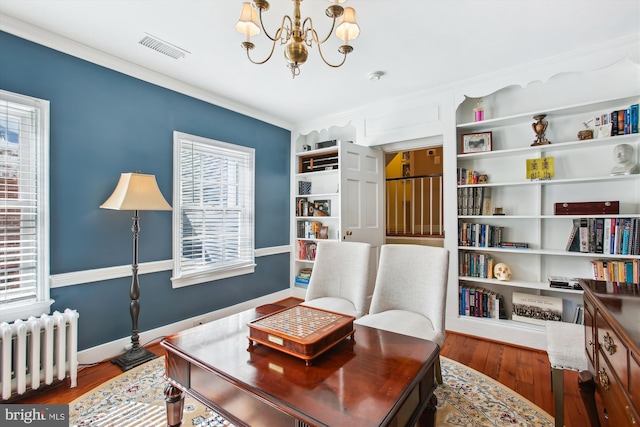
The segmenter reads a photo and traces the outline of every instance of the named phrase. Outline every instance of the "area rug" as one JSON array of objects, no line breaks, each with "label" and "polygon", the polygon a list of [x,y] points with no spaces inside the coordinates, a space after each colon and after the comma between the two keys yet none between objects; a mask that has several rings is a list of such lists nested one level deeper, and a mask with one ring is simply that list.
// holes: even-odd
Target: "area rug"
[{"label": "area rug", "polygon": [[[455,361],[441,357],[441,362],[444,384],[437,389],[438,407],[436,418],[436,426],[462,426],[466,427],[485,426],[513,426],[552,427],[554,423],[551,416],[531,402],[492,379]],[[164,357],[160,357],[122,374],[70,403],[70,426],[121,427],[166,427],[166,417],[163,390]],[[232,426],[226,420],[192,398],[186,397],[183,426]]]}]

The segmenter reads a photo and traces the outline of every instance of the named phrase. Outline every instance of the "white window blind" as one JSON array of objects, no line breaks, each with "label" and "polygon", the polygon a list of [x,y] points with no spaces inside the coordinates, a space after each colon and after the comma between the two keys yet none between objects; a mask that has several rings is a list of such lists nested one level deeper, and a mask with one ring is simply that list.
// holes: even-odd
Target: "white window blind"
[{"label": "white window blind", "polygon": [[48,310],[49,301],[48,230],[48,122],[49,106],[47,101],[30,98],[0,90],[0,321],[10,321],[30,315],[38,315]]},{"label": "white window blind", "polygon": [[174,181],[173,250],[174,268],[172,280],[174,288],[253,272],[255,266],[254,257],[254,149],[181,133],[174,131]]}]

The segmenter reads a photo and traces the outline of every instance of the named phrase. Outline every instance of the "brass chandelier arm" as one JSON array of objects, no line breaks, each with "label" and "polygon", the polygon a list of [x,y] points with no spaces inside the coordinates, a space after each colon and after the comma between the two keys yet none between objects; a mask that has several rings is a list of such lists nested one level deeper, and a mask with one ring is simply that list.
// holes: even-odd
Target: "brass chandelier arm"
[{"label": "brass chandelier arm", "polygon": [[[272,45],[271,50],[269,54],[264,60],[260,61],[256,61],[252,59],[250,55],[250,51],[254,47],[252,43],[251,42],[250,46],[243,44],[245,48],[247,55],[247,57],[251,63],[258,65],[261,65],[266,63],[272,56],[274,52],[276,44],[279,39],[279,36],[278,38],[272,39]],[[279,29],[277,33],[275,34],[280,34],[282,29]]]},{"label": "brass chandelier arm", "polygon": [[259,16],[259,21],[261,28],[265,35],[268,39],[275,42],[280,39],[285,28],[287,28],[287,21],[289,28],[293,26],[291,18],[287,15],[284,15],[280,26],[276,32],[273,38],[266,29],[262,17],[262,9],[259,9],[258,18]]},{"label": "brass chandelier arm", "polygon": [[[311,33],[311,39],[319,45],[325,43],[330,37],[332,35],[336,25],[337,18],[332,18],[332,25],[330,30],[327,35],[323,40],[319,40],[318,35],[316,31],[313,26],[312,18],[308,17],[303,21],[304,34]],[[310,26],[307,28],[307,24]]]},{"label": "brass chandelier arm", "polygon": [[320,55],[321,58],[325,64],[333,68],[337,68],[341,66],[345,63],[348,52],[349,53],[353,50],[351,46],[347,45],[344,45],[339,48],[339,52],[343,54],[343,57],[341,62],[337,64],[333,64],[327,61],[324,56],[322,51],[321,44],[318,44],[318,51]]}]

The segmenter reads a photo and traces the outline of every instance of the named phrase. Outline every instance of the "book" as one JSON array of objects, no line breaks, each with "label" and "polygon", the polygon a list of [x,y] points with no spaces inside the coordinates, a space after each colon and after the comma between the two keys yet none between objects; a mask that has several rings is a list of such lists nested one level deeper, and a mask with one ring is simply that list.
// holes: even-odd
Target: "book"
[{"label": "book", "polygon": [[617,131],[617,135],[624,135],[625,133],[625,120],[626,110],[622,109],[623,110],[618,110],[618,116],[617,121],[618,119],[617,125],[618,123]]},{"label": "book", "polygon": [[580,219],[574,219],[572,229],[570,232],[565,251],[580,252],[580,240],[578,231],[580,227]]},{"label": "book", "polygon": [[618,111],[612,111],[610,114],[611,119],[610,120],[611,125],[612,123],[611,132],[611,136],[615,136],[618,135]]},{"label": "book", "polygon": [[632,218],[625,218],[621,220],[623,224],[622,225],[622,237],[620,250],[620,254],[625,255],[630,255],[630,244],[632,228]]},{"label": "book", "polygon": [[553,297],[514,292],[512,295],[512,320],[533,324],[544,325],[546,321],[562,321],[562,306],[563,302],[562,298]]},{"label": "book", "polygon": [[602,253],[605,254],[610,254],[611,252],[610,242],[611,240],[611,219],[607,218],[603,220],[604,224],[603,241],[603,249]]},{"label": "book", "polygon": [[594,253],[603,253],[604,230],[604,218],[595,218],[595,242],[594,247],[595,245]]},{"label": "book", "polygon": [[483,193],[482,202],[481,215],[491,215],[491,187],[483,187]]},{"label": "book", "polygon": [[589,252],[589,237],[588,218],[581,218],[580,221],[579,236],[580,240],[580,252],[586,253]]},{"label": "book", "polygon": [[630,106],[630,125],[631,127],[630,132],[633,133],[638,133],[639,115],[638,117],[639,111],[639,104],[634,104]]}]

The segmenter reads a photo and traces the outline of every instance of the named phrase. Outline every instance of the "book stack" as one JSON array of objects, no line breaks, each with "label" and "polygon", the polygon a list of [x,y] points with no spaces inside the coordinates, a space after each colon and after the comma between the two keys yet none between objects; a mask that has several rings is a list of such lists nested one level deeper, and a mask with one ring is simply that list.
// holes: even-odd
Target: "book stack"
[{"label": "book stack", "polygon": [[608,130],[610,127],[609,135],[598,135],[599,137],[608,136],[614,136],[634,133],[638,133],[638,114],[639,108],[638,104],[632,104],[629,108],[612,111],[609,113],[604,113],[594,118],[594,124],[597,129],[602,127]]},{"label": "book stack", "polygon": [[323,224],[319,221],[307,220],[298,220],[297,223],[297,237],[299,238],[314,239],[318,237]]},{"label": "book stack", "polygon": [[298,240],[298,259],[311,261],[315,260],[317,246],[315,242],[309,241]]},{"label": "book stack", "polygon": [[573,226],[570,232],[566,247],[566,251],[614,255],[640,255],[640,218],[581,218],[573,220]]},{"label": "book stack", "polygon": [[458,215],[491,215],[491,187],[477,186],[479,187],[465,187],[457,189],[458,203]]},{"label": "book stack", "polygon": [[504,307],[503,297],[497,293],[480,287],[462,285],[459,289],[459,315],[497,319],[506,319]]},{"label": "book stack", "polygon": [[493,279],[493,272],[495,261],[491,255],[482,253],[472,252],[464,252],[459,257],[459,276],[464,277],[472,277],[489,279]]},{"label": "book stack", "polygon": [[486,247],[501,247],[504,227],[500,226],[495,226],[487,224],[471,223],[459,221],[459,235],[458,233],[459,246]]},{"label": "book stack", "polygon": [[593,278],[597,280],[607,281],[622,282],[640,284],[640,259],[629,259],[623,260],[608,259],[604,260],[595,260],[591,261],[593,268]]},{"label": "book stack", "polygon": [[299,273],[296,275],[295,280],[295,284],[297,285],[304,286],[308,286],[310,280],[312,269],[310,268],[302,268],[304,269],[300,269]]}]

